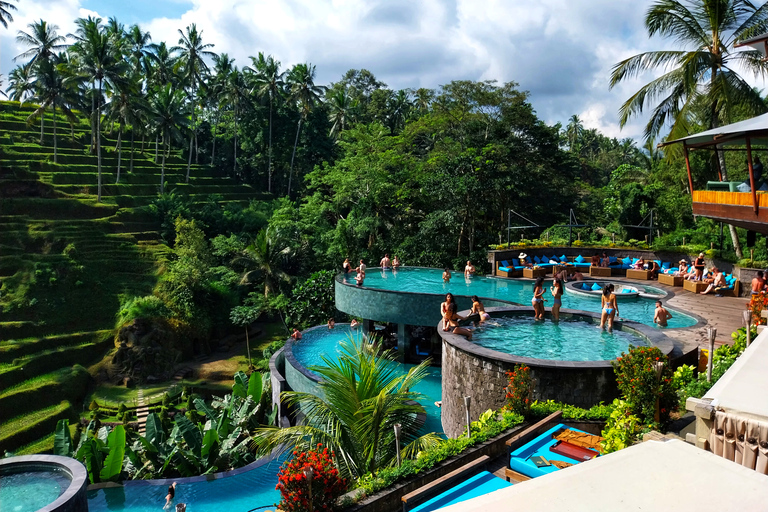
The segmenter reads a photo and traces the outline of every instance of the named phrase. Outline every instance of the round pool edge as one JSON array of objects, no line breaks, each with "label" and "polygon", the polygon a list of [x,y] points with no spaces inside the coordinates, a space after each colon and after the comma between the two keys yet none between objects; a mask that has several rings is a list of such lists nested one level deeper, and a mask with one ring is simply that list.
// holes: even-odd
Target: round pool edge
[{"label": "round pool edge", "polygon": [[87,496],[88,474],[85,466],[74,458],[54,455],[26,455],[0,459],[0,475],[11,468],[24,470],[24,467],[34,471],[45,470],[60,470],[65,472],[70,479],[70,483],[66,490],[54,501],[38,510],[37,512],[71,512],[87,510]]}]

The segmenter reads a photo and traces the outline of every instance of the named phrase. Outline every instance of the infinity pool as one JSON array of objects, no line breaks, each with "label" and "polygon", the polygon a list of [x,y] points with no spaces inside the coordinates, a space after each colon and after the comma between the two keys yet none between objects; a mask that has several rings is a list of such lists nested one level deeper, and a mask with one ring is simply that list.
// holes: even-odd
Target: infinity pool
[{"label": "infinity pool", "polygon": [[[350,329],[347,324],[337,326],[334,330],[320,328],[307,331],[299,342],[293,344],[293,353],[297,360],[306,368],[317,365],[323,365],[322,356],[332,361],[337,361],[341,353],[340,345],[341,341],[359,341],[362,333],[360,328]],[[422,431],[443,433],[440,411],[433,403],[442,400],[442,393],[441,372],[439,368],[428,367],[429,374],[412,390],[423,394],[425,398],[422,402],[427,414],[426,422]],[[394,363],[402,375],[416,365]]]},{"label": "infinity pool", "polygon": [[473,332],[473,342],[483,347],[518,356],[550,360],[593,361],[612,360],[628,350],[630,344],[637,346],[648,345],[645,339],[632,333],[615,330],[611,333],[601,330],[594,324],[578,319],[561,319],[560,323],[546,322],[538,322],[529,316],[514,316],[512,317],[494,317],[489,321],[479,325]]},{"label": "infinity pool", "polygon": [[50,504],[66,491],[71,482],[71,478],[61,471],[51,470],[40,470],[6,474],[0,477],[0,509],[4,512],[34,512]]},{"label": "infinity pool", "polygon": [[[454,273],[449,283],[444,283],[442,279],[442,270],[426,268],[402,268],[396,271],[371,268],[367,273],[363,286],[367,288],[415,293],[434,294],[450,293],[466,296],[477,295],[482,298],[495,299],[523,305],[530,305],[533,294],[533,281],[527,281],[477,276],[467,279],[460,273]],[[653,299],[638,298],[633,300],[619,302],[620,317],[653,326],[655,303]],[[562,307],[593,312],[600,312],[600,297],[577,296],[566,291],[562,301]],[[673,318],[668,322],[668,327],[689,327],[696,324],[696,319],[672,309]],[[550,307],[553,301],[549,290],[551,279],[546,283],[545,306]],[[353,277],[345,277],[344,283],[355,285]]]}]

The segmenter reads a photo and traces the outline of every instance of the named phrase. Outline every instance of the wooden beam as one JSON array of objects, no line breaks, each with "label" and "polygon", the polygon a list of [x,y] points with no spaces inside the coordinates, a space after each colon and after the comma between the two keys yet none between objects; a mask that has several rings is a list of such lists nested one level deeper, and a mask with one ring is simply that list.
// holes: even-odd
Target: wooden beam
[{"label": "wooden beam", "polygon": [[751,142],[749,137],[747,137],[746,140],[747,158],[751,192],[752,192],[753,204],[753,209],[755,214],[758,214],[759,207],[757,197],[755,186],[754,174],[752,158],[751,149]]},{"label": "wooden beam", "polygon": [[689,155],[687,143],[683,142],[683,147],[684,155],[686,166],[688,176],[689,186],[690,193],[693,194],[692,176],[691,171],[689,159]]}]

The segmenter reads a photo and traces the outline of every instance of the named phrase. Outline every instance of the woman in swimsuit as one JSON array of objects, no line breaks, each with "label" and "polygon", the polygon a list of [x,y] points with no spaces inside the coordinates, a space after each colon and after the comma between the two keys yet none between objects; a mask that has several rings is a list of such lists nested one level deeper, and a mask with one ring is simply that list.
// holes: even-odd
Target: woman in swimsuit
[{"label": "woman in swimsuit", "polygon": [[550,288],[550,292],[553,297],[553,304],[551,310],[552,317],[553,321],[558,322],[559,320],[559,311],[562,304],[562,296],[564,291],[563,286],[563,282],[559,278],[555,278],[552,287]]},{"label": "woman in swimsuit", "polygon": [[472,340],[472,331],[465,327],[460,326],[458,322],[460,320],[464,320],[464,318],[460,316],[456,313],[457,307],[456,303],[451,303],[448,309],[447,317],[449,326],[447,330],[454,334],[466,336],[468,340]]},{"label": "woman in swimsuit", "polygon": [[610,259],[606,253],[604,251],[602,254],[601,265],[601,267],[608,268],[610,265]]},{"label": "woman in swimsuit", "polygon": [[447,293],[445,301],[441,305],[441,315],[443,319],[442,324],[443,331],[449,331],[449,322],[452,312],[452,310],[455,306],[453,295],[451,293]]},{"label": "woman in swimsuit", "polygon": [[474,302],[470,313],[479,315],[480,319],[480,323],[481,323],[490,319],[490,315],[485,311],[484,306],[477,296],[475,295],[470,298]]},{"label": "woman in swimsuit", "polygon": [[608,331],[612,332],[614,319],[618,314],[618,307],[613,284],[609,284],[604,287],[601,299],[601,319],[600,330],[605,329],[606,321],[608,325]]},{"label": "woman in swimsuit", "polygon": [[175,496],[175,489],[177,484],[178,483],[174,482],[168,488],[168,492],[166,496],[166,502],[163,508],[167,511],[171,506],[172,502]]},{"label": "woman in swimsuit", "polygon": [[695,259],[694,264],[695,276],[695,280],[702,280],[705,268],[706,268],[704,256],[704,253],[700,253],[698,257]]},{"label": "woman in swimsuit", "polygon": [[542,277],[538,277],[535,283],[534,290],[534,295],[532,299],[532,304],[535,314],[535,320],[544,320],[544,316],[543,293],[544,295],[543,283],[544,281]]},{"label": "woman in swimsuit", "polygon": [[401,264],[397,256],[394,256],[392,261],[392,265],[393,269],[398,269],[401,265]]},{"label": "woman in swimsuit", "polygon": [[352,269],[351,270],[351,265],[348,258],[346,258],[343,263],[342,268],[343,268],[343,272],[346,274],[350,273]]}]

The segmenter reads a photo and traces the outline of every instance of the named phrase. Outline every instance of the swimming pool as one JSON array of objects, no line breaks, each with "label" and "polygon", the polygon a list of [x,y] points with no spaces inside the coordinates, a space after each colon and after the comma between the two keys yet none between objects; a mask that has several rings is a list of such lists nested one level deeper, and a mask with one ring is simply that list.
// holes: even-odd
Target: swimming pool
[{"label": "swimming pool", "polygon": [[560,323],[535,321],[532,316],[507,316],[493,318],[474,329],[472,342],[480,346],[517,356],[551,360],[586,361],[613,360],[628,349],[630,344],[637,346],[646,346],[647,342],[644,338],[629,332],[617,330],[611,333],[598,329],[595,324],[576,318],[561,318]]},{"label": "swimming pool", "polygon": [[[353,340],[359,341],[362,333],[360,328],[350,329],[348,324],[339,324],[332,330],[321,327],[308,330],[304,332],[301,340],[292,343],[292,352],[297,361],[306,368],[318,365],[323,365],[322,357],[335,362],[341,353],[340,342]],[[427,375],[413,390],[426,396],[422,403],[427,414],[423,432],[443,432],[440,411],[433,403],[442,400],[442,380],[441,369],[429,366]],[[416,365],[394,363],[403,375]]]},{"label": "swimming pool", "polygon": [[[177,486],[174,503],[186,503],[190,512],[200,511],[215,512],[249,511],[260,512],[269,509],[274,510],[275,506],[280,500],[280,492],[274,489],[278,482],[277,474],[286,456],[263,463],[259,466],[235,475],[208,481],[205,477],[195,477],[195,482],[185,483],[182,479]],[[88,492],[88,511],[93,512],[156,512],[164,506],[168,486],[173,480],[151,482],[133,481],[122,487],[111,487]]]},{"label": "swimming pool", "polygon": [[[418,294],[436,294],[443,295],[449,292],[458,295],[468,296],[477,295],[482,298],[492,299],[530,306],[534,285],[533,281],[527,281],[478,276],[466,279],[461,273],[454,273],[449,283],[444,283],[442,279],[442,270],[429,268],[414,268],[406,267],[397,271],[374,269],[369,269],[363,287],[376,290],[385,290]],[[634,300],[622,301],[619,308],[620,317],[653,326],[655,303],[654,299],[638,298]],[[600,299],[570,294],[566,291],[562,300],[562,308],[600,312]],[[697,319],[676,310],[672,310],[673,317],[668,323],[668,328],[689,327],[697,323]],[[551,280],[546,284],[545,306],[549,308],[552,304],[552,296],[548,292]],[[344,284],[355,285],[354,280],[350,277],[342,277]],[[644,285],[638,285],[647,288],[651,288]]]}]

